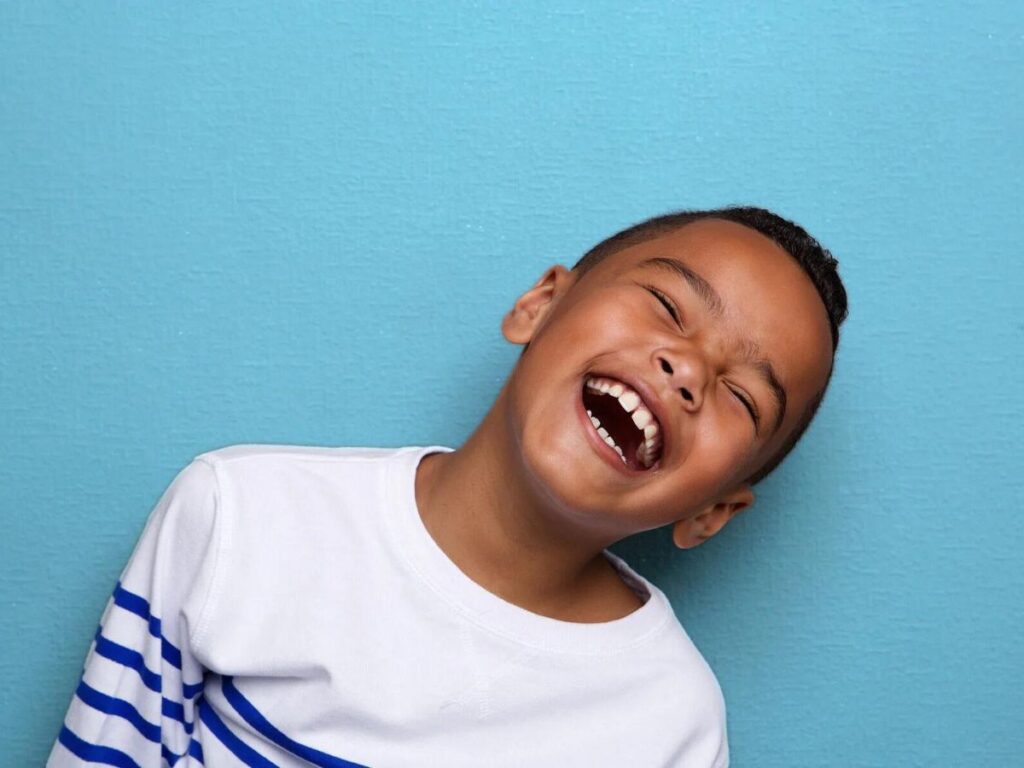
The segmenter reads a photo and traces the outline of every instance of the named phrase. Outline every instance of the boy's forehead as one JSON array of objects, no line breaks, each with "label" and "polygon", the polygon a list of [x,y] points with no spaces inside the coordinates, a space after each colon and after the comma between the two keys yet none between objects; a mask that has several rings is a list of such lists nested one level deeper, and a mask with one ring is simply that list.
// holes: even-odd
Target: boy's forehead
[{"label": "boy's forehead", "polygon": [[[666,263],[682,264],[676,272],[689,274],[691,287],[718,300],[724,296],[724,308],[729,315],[747,315],[753,306],[750,286],[761,286],[773,300],[787,296],[802,299],[798,306],[784,306],[784,316],[810,312],[816,316],[814,322],[820,328],[828,328],[828,316],[821,298],[806,272],[794,258],[772,239],[749,227],[732,221],[708,218],[701,219],[626,247],[608,256],[590,271],[602,273],[593,283],[601,283],[635,273],[664,267]],[[831,331],[827,330],[828,346],[831,351]],[[777,313],[780,301],[770,301]]]}]

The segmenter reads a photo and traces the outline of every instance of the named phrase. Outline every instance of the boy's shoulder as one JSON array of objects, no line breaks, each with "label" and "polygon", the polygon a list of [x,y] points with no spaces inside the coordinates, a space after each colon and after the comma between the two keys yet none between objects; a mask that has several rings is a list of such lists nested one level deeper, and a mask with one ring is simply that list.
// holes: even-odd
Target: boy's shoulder
[{"label": "boy's shoulder", "polygon": [[[393,448],[321,446],[282,444],[232,444],[197,454],[181,475],[197,477],[196,482],[212,488],[222,514],[248,526],[272,516],[286,520],[299,513],[308,517],[316,514],[333,515],[342,510],[366,509],[368,504],[385,503],[388,484],[385,480],[418,449],[414,446]],[[197,472],[196,466],[207,466],[207,472]]]},{"label": "boy's shoulder", "polygon": [[[250,528],[261,525],[288,525],[300,517],[308,522],[360,518],[384,507],[390,508],[405,503],[403,478],[407,478],[417,455],[433,448],[424,446],[384,447],[272,444],[232,444],[197,454],[182,474],[193,476],[213,493],[225,525]],[[207,471],[199,472],[195,468],[204,465]]]},{"label": "boy's shoulder", "polygon": [[243,462],[253,462],[260,463],[277,460],[288,461],[326,461],[330,462],[373,461],[385,460],[394,457],[397,453],[408,451],[410,447],[354,447],[299,445],[294,444],[232,444],[200,453],[193,458],[215,465],[222,465]]}]

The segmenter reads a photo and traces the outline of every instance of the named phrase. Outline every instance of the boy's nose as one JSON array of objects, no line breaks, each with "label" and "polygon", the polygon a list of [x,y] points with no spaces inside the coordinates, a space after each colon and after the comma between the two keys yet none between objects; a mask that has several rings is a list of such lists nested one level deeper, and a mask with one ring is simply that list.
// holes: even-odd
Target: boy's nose
[{"label": "boy's nose", "polygon": [[667,355],[659,355],[659,362],[662,370],[669,375],[673,387],[680,392],[687,410],[694,411],[698,410],[701,406],[706,377],[705,367],[695,354],[688,354],[678,353],[671,356],[671,361]]}]

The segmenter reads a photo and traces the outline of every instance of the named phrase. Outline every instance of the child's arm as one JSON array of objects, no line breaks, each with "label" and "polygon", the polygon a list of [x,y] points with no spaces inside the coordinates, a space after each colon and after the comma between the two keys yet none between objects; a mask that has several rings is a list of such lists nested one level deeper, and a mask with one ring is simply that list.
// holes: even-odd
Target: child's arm
[{"label": "child's arm", "polygon": [[215,468],[198,458],[180,472],[159,500],[107,606],[85,662],[85,667],[47,766],[80,765],[84,760],[116,765],[160,765],[165,758],[172,766],[185,752],[201,758],[201,748],[192,738],[204,669],[194,655],[220,544],[217,534],[218,490]]}]

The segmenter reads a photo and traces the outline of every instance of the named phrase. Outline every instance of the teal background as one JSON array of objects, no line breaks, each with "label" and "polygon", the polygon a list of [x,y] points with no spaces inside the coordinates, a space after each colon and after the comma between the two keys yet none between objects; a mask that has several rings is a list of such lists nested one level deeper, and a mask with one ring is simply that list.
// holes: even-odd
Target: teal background
[{"label": "teal background", "polygon": [[1024,6],[1014,3],[951,4],[916,1],[867,3],[509,4],[179,4],[8,2],[0,5],[0,452],[2,598],[0,723],[7,766],[41,764],[59,728],[99,615],[149,511],[176,472],[200,451],[242,442],[359,445],[459,444],[486,411],[519,352],[500,337],[500,316],[550,263],[572,264],[594,242],[644,217],[678,208],[744,203],[767,205],[805,225],[837,255],[851,301],[832,388],[804,442],[760,489],[757,505],[697,551],[676,552],[665,529],[638,536],[615,548],[663,588],[720,679],[727,701],[734,766],[1003,766],[1024,760],[1024,673],[1020,504],[1024,373],[1021,317]]}]

